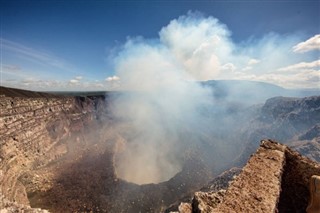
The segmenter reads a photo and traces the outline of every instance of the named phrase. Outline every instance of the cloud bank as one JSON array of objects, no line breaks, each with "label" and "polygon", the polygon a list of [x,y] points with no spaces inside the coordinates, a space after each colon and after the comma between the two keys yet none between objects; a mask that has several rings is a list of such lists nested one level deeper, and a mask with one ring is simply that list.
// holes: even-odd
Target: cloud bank
[{"label": "cloud bank", "polygon": [[280,68],[279,71],[298,71],[302,69],[319,69],[320,67],[320,60],[315,60],[317,61],[307,62],[303,62],[296,64],[288,66],[289,67]]},{"label": "cloud bank", "polygon": [[292,48],[293,50],[293,52],[302,53],[303,53],[315,50],[320,50],[320,34],[318,34],[303,42],[299,43]]},{"label": "cloud bank", "polygon": [[[206,17],[198,12],[190,12],[173,20],[161,29],[157,38],[146,39],[141,37],[129,37],[126,43],[110,57],[112,62],[115,66],[113,70],[107,70],[104,78],[95,80],[86,76],[86,72],[78,70],[65,60],[48,53],[5,39],[1,37],[1,46],[6,60],[1,70],[1,84],[7,86],[24,87],[23,81],[30,77],[36,80],[28,85],[28,89],[48,90],[52,89],[65,90],[99,90],[120,89],[130,86],[118,80],[120,70],[118,61],[125,57],[125,54],[130,55],[130,51],[135,51],[142,55],[137,48],[131,48],[135,46],[147,49],[151,52],[162,56],[167,65],[182,70],[185,74],[181,77],[185,80],[201,80],[224,79],[264,81],[288,88],[315,88],[319,87],[316,81],[308,81],[317,77],[317,70],[313,68],[308,71],[298,70],[301,74],[285,73],[279,69],[301,63],[310,63],[319,59],[320,41],[320,34],[307,37],[297,33],[289,33],[282,35],[271,32],[260,38],[253,37],[236,44],[232,39],[232,33],[230,29],[214,17]],[[87,77],[78,82],[77,87],[69,82],[75,75]],[[308,79],[310,72],[313,77]],[[306,80],[301,82],[301,77]],[[144,78],[142,75],[136,78]],[[56,76],[55,73],[62,73]]]}]

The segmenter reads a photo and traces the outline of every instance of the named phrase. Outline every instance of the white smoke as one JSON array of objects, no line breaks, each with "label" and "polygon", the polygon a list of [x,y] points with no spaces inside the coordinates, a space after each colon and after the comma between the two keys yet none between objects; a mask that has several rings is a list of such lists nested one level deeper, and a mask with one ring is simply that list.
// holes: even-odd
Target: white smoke
[{"label": "white smoke", "polygon": [[131,53],[121,57],[117,65],[117,72],[126,88],[137,92],[124,95],[115,100],[115,107],[113,110],[115,117],[127,120],[132,123],[130,135],[127,140],[127,147],[117,162],[117,171],[120,177],[136,183],[146,183],[164,181],[171,177],[180,170],[181,163],[173,150],[184,141],[180,141],[180,135],[184,128],[197,118],[199,108],[208,97],[208,91],[199,86],[196,82],[186,81],[192,77],[185,71],[181,65],[177,63],[165,48],[153,47],[144,43],[131,43],[126,50]]},{"label": "white smoke", "polygon": [[[117,166],[118,175],[127,180],[137,183],[161,182],[168,179],[180,170],[182,165],[181,156],[176,154],[180,143],[184,143],[181,136],[186,129],[190,130],[197,120],[201,120],[199,111],[210,95],[209,91],[201,87],[195,80],[211,79],[218,71],[217,67],[219,63],[214,53],[208,50],[213,50],[215,45],[219,45],[217,39],[222,32],[215,34],[212,27],[219,24],[216,19],[200,20],[191,23],[187,22],[188,17],[184,16],[171,23],[160,31],[160,38],[161,42],[157,43],[141,39],[132,39],[128,41],[116,59],[116,72],[122,81],[122,85],[125,90],[135,91],[137,93],[124,95],[114,101],[115,105],[113,112],[115,117],[129,120],[132,125],[130,135],[127,139],[126,150],[118,155]],[[192,33],[198,25],[204,32]],[[184,40],[180,45],[175,45],[175,39]],[[182,34],[177,34],[175,30],[182,31]],[[190,37],[182,38],[183,35],[189,35]],[[201,36],[201,41],[195,38]],[[200,59],[205,56],[205,60]]]},{"label": "white smoke", "polygon": [[229,40],[230,33],[228,29],[216,19],[211,17],[207,18],[203,18],[200,14],[189,13],[188,16],[182,16],[175,20],[172,20],[169,25],[163,28],[160,32],[160,40],[170,51],[174,55],[176,60],[183,66],[184,70],[191,74],[196,80],[211,80],[219,74],[221,61],[220,60],[231,54],[232,48],[231,42]]},{"label": "white smoke", "polygon": [[[183,162],[183,153],[179,153],[181,147],[198,139],[196,129],[206,133],[209,128],[205,121],[208,115],[200,111],[206,106],[213,104],[212,95],[207,89],[202,87],[197,81],[223,78],[259,80],[274,78],[275,74],[262,73],[270,68],[283,67],[296,57],[284,60],[289,57],[285,53],[287,49],[291,52],[292,47],[297,41],[297,37],[287,37],[280,43],[279,36],[271,34],[258,41],[254,40],[250,46],[242,45],[235,45],[230,39],[231,34],[227,27],[212,17],[205,18],[200,13],[189,13],[172,21],[159,32],[159,38],[151,40],[140,38],[129,38],[119,52],[112,59],[115,64],[115,73],[121,80],[122,89],[130,92],[115,99],[112,111],[116,119],[130,121],[130,127],[125,130],[118,129],[125,138],[124,148],[117,156],[116,165],[118,175],[122,178],[137,183],[147,183],[164,181],[171,177],[180,170]],[[188,139],[182,135],[193,135]]]}]

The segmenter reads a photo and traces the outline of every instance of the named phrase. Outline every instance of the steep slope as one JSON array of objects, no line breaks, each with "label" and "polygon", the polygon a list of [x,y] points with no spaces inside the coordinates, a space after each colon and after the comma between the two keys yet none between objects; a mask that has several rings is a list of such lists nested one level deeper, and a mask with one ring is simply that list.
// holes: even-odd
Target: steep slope
[{"label": "steep slope", "polygon": [[84,126],[90,124],[95,117],[99,104],[102,103],[99,99],[64,97],[60,97],[43,93],[38,93],[1,87],[0,100],[0,144],[0,195],[9,201],[14,201],[24,205],[30,205],[25,188],[20,179],[23,174],[41,167],[55,160],[66,153],[68,150],[67,144],[63,142],[69,140],[71,135],[82,130]]},{"label": "steep slope", "polygon": [[296,137],[289,142],[288,145],[301,154],[315,161],[320,162],[320,126],[318,123],[306,132],[298,137]]},{"label": "steep slope", "polygon": [[[304,144],[307,143],[318,143],[318,128],[315,127],[320,125],[320,96],[309,96],[311,97],[299,98],[277,97],[269,99],[260,107],[255,108],[251,118],[242,128],[241,132],[239,134],[242,141],[246,141],[248,143],[244,146],[241,156],[235,160],[235,165],[243,165],[251,154],[255,151],[259,145],[257,142],[262,138],[270,138],[275,139],[289,145],[293,145],[296,144],[295,149],[303,151],[296,145],[307,139]],[[309,149],[310,150],[301,153],[307,155],[313,150]],[[315,145],[316,148],[319,145]]]},{"label": "steep slope", "polygon": [[[270,212],[305,212],[308,204],[309,196],[309,181],[312,175],[320,175],[320,164],[312,161],[292,150],[286,146],[270,140],[263,140],[258,150],[250,159],[237,177],[233,181],[224,194],[217,200],[213,199],[216,191],[206,192],[199,192],[195,193],[192,203],[192,209],[180,208],[179,212],[187,213],[188,212],[200,212],[204,213],[213,212],[259,212],[263,213]],[[181,205],[186,207],[186,204]]]}]

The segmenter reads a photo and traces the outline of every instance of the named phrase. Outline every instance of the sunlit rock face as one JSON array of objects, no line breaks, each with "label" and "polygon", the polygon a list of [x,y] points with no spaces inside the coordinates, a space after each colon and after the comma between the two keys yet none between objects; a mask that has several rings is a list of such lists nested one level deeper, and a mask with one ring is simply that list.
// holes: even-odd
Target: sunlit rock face
[{"label": "sunlit rock face", "polygon": [[[191,200],[187,203],[182,203],[169,210],[173,211],[178,210],[183,213],[190,212],[279,212],[305,212],[310,201],[309,188],[309,182],[312,176],[320,174],[320,164],[300,155],[286,146],[271,140],[262,140],[260,145],[255,154],[252,155],[240,173],[235,176],[234,169],[224,173],[209,184],[209,186],[201,189],[202,191],[196,192]],[[229,182],[226,185],[216,188],[216,183]],[[316,196],[312,187],[311,191]],[[229,176],[226,174],[232,174],[233,176]],[[185,210],[185,206],[190,207]]]},{"label": "sunlit rock face", "polygon": [[[0,190],[1,195],[10,201],[14,201],[26,206],[30,205],[28,195],[31,189],[27,187],[33,184],[38,185],[37,189],[46,190],[52,186],[49,178],[47,184],[43,183],[45,176],[37,176],[35,173],[48,165],[57,161],[61,158],[69,153],[74,153],[73,148],[78,146],[74,144],[71,145],[68,141],[77,142],[81,136],[81,132],[84,127],[93,124],[93,120],[97,118],[97,113],[103,102],[103,97],[88,98],[55,96],[56,95],[18,90],[1,87],[0,110],[1,117],[0,128],[1,134],[0,138],[1,142],[0,157],[1,157],[0,166],[1,181]],[[50,176],[50,171],[45,174]]]}]

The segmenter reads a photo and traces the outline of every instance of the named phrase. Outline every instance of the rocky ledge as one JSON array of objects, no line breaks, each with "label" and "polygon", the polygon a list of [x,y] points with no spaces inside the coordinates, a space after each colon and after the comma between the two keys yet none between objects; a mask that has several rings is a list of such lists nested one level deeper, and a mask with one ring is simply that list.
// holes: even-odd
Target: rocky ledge
[{"label": "rocky ledge", "polygon": [[312,161],[287,147],[271,140],[263,140],[257,151],[249,160],[239,175],[235,177],[226,191],[222,190],[218,191],[200,192],[195,193],[191,203],[181,203],[176,212],[185,213],[189,213],[194,212],[198,213],[219,212],[259,212],[263,213],[270,212],[305,212],[308,204],[309,196],[309,180],[312,175],[320,175],[320,164]]}]

